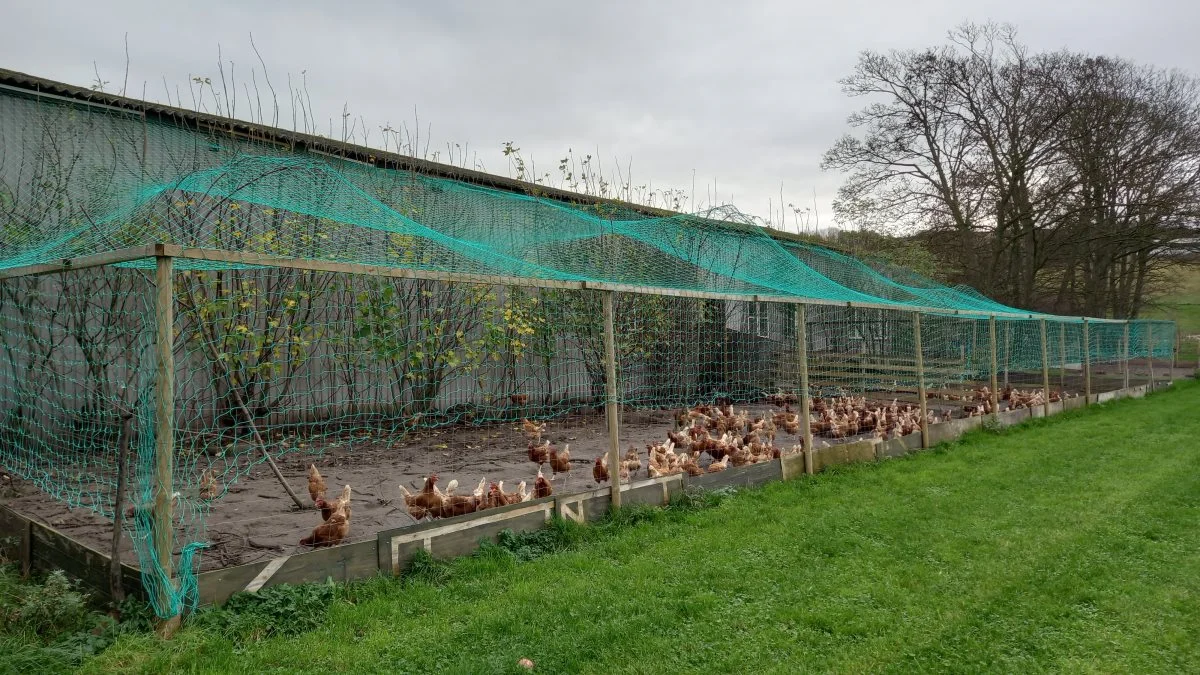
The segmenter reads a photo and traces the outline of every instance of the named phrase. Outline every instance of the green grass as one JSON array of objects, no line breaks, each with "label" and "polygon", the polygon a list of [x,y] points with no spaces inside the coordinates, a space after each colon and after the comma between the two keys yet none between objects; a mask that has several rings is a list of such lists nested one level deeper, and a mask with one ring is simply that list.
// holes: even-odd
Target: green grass
[{"label": "green grass", "polygon": [[1180,344],[1179,361],[1186,363],[1195,363],[1200,357],[1200,339],[1186,339],[1187,336],[1200,336],[1200,264],[1183,265],[1173,269],[1172,274],[1178,274],[1179,287],[1171,293],[1154,299],[1143,314],[1147,318],[1169,319],[1177,322],[1180,332],[1185,338]]},{"label": "green grass", "polygon": [[[517,660],[530,657],[540,672],[894,672],[951,671],[1194,672],[1200,661],[1200,440],[1200,383],[1188,382],[1144,400],[1121,401],[1030,423],[1001,433],[977,431],[949,447],[880,465],[851,467],[741,493],[709,508],[680,508],[663,515],[635,511],[600,529],[565,526],[446,565],[423,561],[418,574],[405,581],[381,579],[331,590],[308,587],[299,625],[287,620],[289,590],[230,611],[203,612],[169,642],[147,635],[126,635],[85,667],[91,672],[518,672]],[[327,592],[313,618],[312,599]],[[272,612],[284,623],[271,626]]]}]

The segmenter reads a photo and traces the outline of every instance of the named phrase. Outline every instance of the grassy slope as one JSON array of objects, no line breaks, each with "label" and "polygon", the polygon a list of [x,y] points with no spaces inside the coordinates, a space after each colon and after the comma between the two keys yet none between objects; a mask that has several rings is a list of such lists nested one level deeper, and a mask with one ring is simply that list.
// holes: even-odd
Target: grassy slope
[{"label": "grassy slope", "polygon": [[[1178,267],[1182,275],[1179,287],[1171,294],[1155,299],[1152,306],[1144,313],[1147,318],[1175,319],[1183,336],[1200,335],[1200,265],[1191,265]],[[1180,361],[1193,362],[1200,358],[1200,340],[1184,340],[1180,347]]]},{"label": "grassy slope", "polygon": [[875,466],[850,468],[741,494],[715,509],[682,516],[672,524],[646,522],[576,550],[520,564],[498,558],[460,560],[446,586],[377,580],[356,604],[339,602],[323,629],[293,638],[272,638],[238,647],[210,631],[188,627],[170,644],[145,636],[125,637],[89,666],[96,672],[185,670],[265,672],[273,668],[317,672],[511,672],[521,656],[536,660],[538,672],[804,671],[1039,670],[1163,672],[1189,670],[1200,662],[1200,388],[1200,383],[1184,383],[1176,391],[1042,420],[998,436],[979,431],[947,449]]}]

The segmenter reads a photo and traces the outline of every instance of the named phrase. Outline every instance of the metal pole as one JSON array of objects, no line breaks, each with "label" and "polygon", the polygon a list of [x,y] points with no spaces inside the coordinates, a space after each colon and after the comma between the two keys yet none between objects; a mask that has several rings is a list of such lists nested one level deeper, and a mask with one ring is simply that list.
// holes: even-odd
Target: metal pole
[{"label": "metal pole", "polygon": [[998,415],[999,410],[998,405],[999,401],[998,382],[997,337],[996,334],[996,317],[993,315],[989,317],[989,340],[990,362],[990,381],[991,387],[990,400],[993,416]]},{"label": "metal pole", "polygon": [[1040,323],[1042,358],[1043,390],[1044,403],[1043,408],[1045,417],[1050,416],[1049,371],[1049,363],[1047,341],[1047,323],[1045,318],[1041,318]]},{"label": "metal pole", "polygon": [[1124,324],[1123,339],[1123,389],[1128,389],[1130,385],[1130,323],[1127,319]]},{"label": "metal pole", "polygon": [[1084,360],[1083,367],[1084,373],[1085,405],[1091,404],[1091,368],[1089,328],[1088,320],[1085,316],[1082,320],[1083,332],[1083,350]]},{"label": "metal pole", "polygon": [[602,304],[604,324],[604,336],[606,379],[606,402],[605,406],[609,439],[609,464],[611,484],[611,504],[613,508],[620,508],[621,503],[620,486],[620,458],[618,393],[614,320],[613,291],[602,291]]},{"label": "metal pole", "polygon": [[809,381],[808,374],[806,324],[806,315],[805,304],[796,304],[796,315],[797,355],[799,371],[799,408],[805,473],[810,474],[814,473],[813,443],[811,427]]},{"label": "metal pole", "polygon": [[[156,352],[157,358],[155,436],[155,475],[153,517],[153,544],[157,563],[163,576],[159,581],[156,591],[156,604],[159,610],[171,608],[175,583],[172,560],[173,522],[174,414],[175,373],[173,351],[174,331],[173,258],[159,255],[156,259],[155,281],[156,285]],[[159,634],[171,635],[180,625],[179,614],[158,621]]]},{"label": "metal pole", "polygon": [[920,313],[913,311],[914,348],[918,386],[921,436],[922,448],[929,448],[929,443],[927,413],[926,390],[924,371]]}]

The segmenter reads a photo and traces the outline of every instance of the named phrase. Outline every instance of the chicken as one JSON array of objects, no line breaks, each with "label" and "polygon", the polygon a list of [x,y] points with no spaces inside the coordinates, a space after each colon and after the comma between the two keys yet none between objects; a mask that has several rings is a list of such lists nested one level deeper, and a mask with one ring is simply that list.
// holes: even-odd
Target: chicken
[{"label": "chicken", "polygon": [[636,448],[631,447],[627,452],[622,463],[623,478],[628,477],[624,474],[635,475],[641,468],[640,456]]},{"label": "chicken", "polygon": [[510,396],[510,400],[514,405],[519,406],[524,406],[528,404],[529,398],[528,394],[514,394]]},{"label": "chicken", "polygon": [[529,451],[529,460],[540,465],[546,463],[549,459],[551,449],[551,445],[549,439],[542,445],[537,445],[530,443],[528,447]]},{"label": "chicken", "polygon": [[319,472],[314,464],[310,464],[308,472],[308,488],[310,496],[314,504],[325,499],[327,487],[324,479]]},{"label": "chicken", "polygon": [[403,495],[406,505],[410,507],[416,507],[422,510],[428,510],[441,507],[444,500],[443,494],[436,490],[436,485],[438,478],[437,474],[432,474],[426,478],[422,491],[415,494],[410,493],[405,486],[401,485],[399,487]]},{"label": "chicken", "polygon": [[569,444],[566,444],[561,452],[553,448],[549,452],[549,458],[552,472],[555,474],[568,472],[571,470],[570,459]]},{"label": "chicken", "polygon": [[539,499],[550,496],[554,493],[551,484],[544,476],[539,466],[538,473],[534,485],[534,496]]},{"label": "chicken", "polygon": [[340,497],[332,502],[323,502],[332,506],[333,510],[323,523],[315,527],[310,536],[304,538],[299,541],[301,546],[310,546],[315,548],[333,546],[342,542],[349,535],[351,510],[350,505],[351,489],[350,485],[345,485]]},{"label": "chicken", "polygon": [[218,484],[211,468],[205,470],[201,476],[199,487],[199,495],[202,500],[211,501],[215,499],[218,495],[220,490]]},{"label": "chicken", "polygon": [[710,464],[707,469],[707,473],[715,473],[723,471],[726,469],[730,460],[730,455],[725,455],[723,459],[719,461],[715,461]]},{"label": "chicken", "polygon": [[314,528],[311,535],[300,540],[299,545],[304,546],[310,546],[314,548],[333,546],[339,544],[348,536],[350,527],[349,519],[344,512],[338,511],[327,520]]},{"label": "chicken", "polygon": [[698,465],[699,452],[693,452],[683,463],[682,468],[689,476],[693,477],[701,475],[705,472]]},{"label": "chicken", "polygon": [[316,503],[316,507],[321,510],[322,519],[327,521],[336,512],[340,509],[344,509],[348,520],[350,516],[350,502],[352,490],[350,485],[346,484],[343,488],[342,492],[338,498],[332,501],[328,501],[323,498]]},{"label": "chicken", "polygon": [[503,492],[504,482],[500,481],[498,484],[498,490],[503,505],[511,505],[523,501],[524,495],[524,481],[519,485],[517,491],[511,492]]},{"label": "chicken", "polygon": [[592,471],[593,478],[596,483],[601,483],[608,482],[610,479],[608,468],[607,455],[601,455],[596,457]]},{"label": "chicken", "polygon": [[546,423],[537,424],[527,419],[522,419],[522,428],[527,437],[536,444],[540,439],[546,428]]}]

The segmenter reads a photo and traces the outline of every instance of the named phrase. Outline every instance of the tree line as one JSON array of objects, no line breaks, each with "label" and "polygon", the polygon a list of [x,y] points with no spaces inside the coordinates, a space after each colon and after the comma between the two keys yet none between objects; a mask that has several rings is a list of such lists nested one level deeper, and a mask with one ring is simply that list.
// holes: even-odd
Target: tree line
[{"label": "tree line", "polygon": [[1066,51],[1034,52],[1020,42],[1012,26],[966,24],[949,32],[947,44],[921,50],[862,53],[852,73],[841,81],[845,94],[869,101],[847,119],[853,131],[837,140],[824,156],[823,167],[847,173],[834,205],[839,221],[865,229],[916,238],[947,264],[946,279],[967,284],[1007,304],[1057,313],[1125,318],[1136,316],[1157,286],[1167,282],[1165,268],[1200,253],[1200,80],[1189,74],[1112,57]]}]

